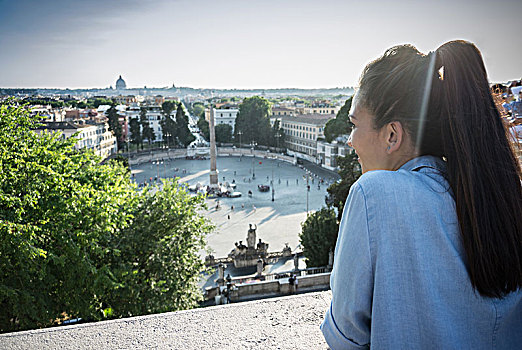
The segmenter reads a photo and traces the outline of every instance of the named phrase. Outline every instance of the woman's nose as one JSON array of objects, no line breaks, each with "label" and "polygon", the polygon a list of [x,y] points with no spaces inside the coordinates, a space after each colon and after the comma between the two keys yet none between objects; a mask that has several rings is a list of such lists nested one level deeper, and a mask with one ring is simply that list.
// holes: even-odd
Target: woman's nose
[{"label": "woman's nose", "polygon": [[352,141],[352,137],[353,131],[352,131],[349,136],[348,139],[347,143],[348,145],[349,146],[353,148]]}]

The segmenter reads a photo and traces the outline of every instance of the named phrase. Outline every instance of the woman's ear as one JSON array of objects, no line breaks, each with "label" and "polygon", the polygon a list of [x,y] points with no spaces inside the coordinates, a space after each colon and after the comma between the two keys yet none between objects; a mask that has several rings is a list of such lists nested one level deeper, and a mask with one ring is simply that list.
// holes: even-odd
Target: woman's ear
[{"label": "woman's ear", "polygon": [[403,141],[404,135],[404,130],[402,124],[398,121],[392,121],[386,125],[385,142],[387,146],[386,150],[388,154],[397,151],[400,147]]}]

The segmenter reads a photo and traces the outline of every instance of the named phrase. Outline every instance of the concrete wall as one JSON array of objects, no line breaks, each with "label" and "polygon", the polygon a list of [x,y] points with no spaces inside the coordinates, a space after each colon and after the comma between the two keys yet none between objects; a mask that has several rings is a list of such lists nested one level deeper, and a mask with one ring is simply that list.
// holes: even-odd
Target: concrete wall
[{"label": "concrete wall", "polygon": [[[230,297],[232,302],[246,300],[251,300],[256,298],[287,295],[295,292],[290,286],[287,278],[283,278],[275,280],[248,283],[242,283],[233,285]],[[330,272],[322,273],[297,277],[298,281],[298,287],[297,292],[314,291],[328,289],[330,284]],[[220,287],[214,287],[205,289],[205,300],[215,300],[215,297],[220,294]]]},{"label": "concrete wall", "polygon": [[331,300],[331,292],[311,293],[226,305],[115,320],[4,334],[0,334],[0,349],[104,349],[269,349],[328,349],[319,328]]},{"label": "concrete wall", "polygon": [[315,164],[317,164],[317,158],[313,156],[290,150],[288,150],[287,153],[292,156],[294,156],[294,155],[298,158],[306,160]]},{"label": "concrete wall", "polygon": [[[258,150],[252,150],[248,148],[238,149],[240,148],[224,147],[219,147],[217,150],[217,156],[240,156],[251,157],[254,155],[259,158],[277,158],[278,160],[287,162],[292,164],[296,164],[296,159],[292,156],[286,156],[281,154]],[[152,161],[158,159],[168,159],[185,158],[187,155],[187,149],[181,149],[159,150],[155,150],[151,153],[149,151],[138,153],[130,153],[130,159],[129,161],[130,165],[134,165]],[[122,154],[126,156],[127,152]]]}]

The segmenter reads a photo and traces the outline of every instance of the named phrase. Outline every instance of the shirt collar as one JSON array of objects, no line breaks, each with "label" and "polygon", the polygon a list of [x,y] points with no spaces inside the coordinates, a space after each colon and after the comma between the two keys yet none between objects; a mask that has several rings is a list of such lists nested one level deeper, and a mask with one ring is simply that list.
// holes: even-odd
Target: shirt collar
[{"label": "shirt collar", "polygon": [[430,155],[424,155],[412,159],[407,162],[400,167],[399,170],[413,171],[417,171],[421,168],[426,168],[424,167],[432,168],[436,170],[444,172],[446,166],[446,162],[441,159],[441,158]]}]

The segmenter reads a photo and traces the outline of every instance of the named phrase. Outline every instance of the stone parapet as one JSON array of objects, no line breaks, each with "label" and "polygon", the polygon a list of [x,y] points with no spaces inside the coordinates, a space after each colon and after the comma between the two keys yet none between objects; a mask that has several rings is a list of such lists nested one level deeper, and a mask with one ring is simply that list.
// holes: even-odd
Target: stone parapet
[{"label": "stone parapet", "polygon": [[320,330],[319,326],[331,300],[331,291],[325,291],[204,308],[115,320],[4,334],[0,335],[0,349],[60,349],[64,348],[85,349],[269,349],[328,349]]}]

